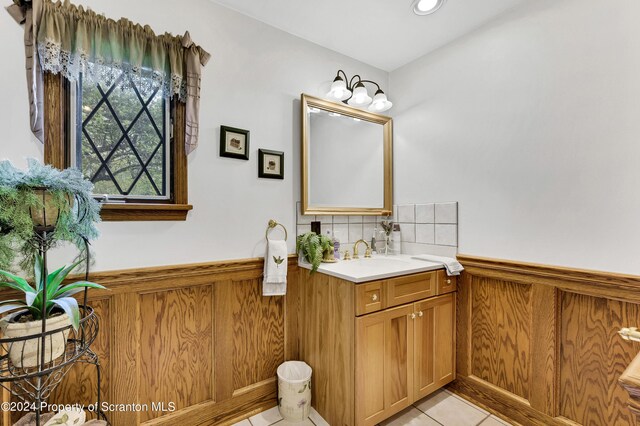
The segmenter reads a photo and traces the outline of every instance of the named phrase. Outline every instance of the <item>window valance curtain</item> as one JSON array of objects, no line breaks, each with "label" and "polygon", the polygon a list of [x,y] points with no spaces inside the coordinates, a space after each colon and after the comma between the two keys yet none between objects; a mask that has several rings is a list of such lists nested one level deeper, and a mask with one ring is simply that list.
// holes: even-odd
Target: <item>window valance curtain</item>
[{"label": "window valance curtain", "polygon": [[[149,26],[142,26],[123,18],[117,21],[75,5],[66,0],[62,3],[49,0],[33,0],[30,7],[24,1],[19,7],[25,22],[25,48],[29,51],[29,43],[37,53],[36,73],[44,71],[62,75],[70,81],[78,81],[80,77],[99,83],[108,87],[122,74],[142,90],[154,90],[160,87],[167,96],[175,96],[186,105],[186,153],[191,152],[197,144],[201,69],[208,62],[210,55],[192,41],[188,32],[181,37],[168,34],[156,35]],[[33,109],[38,114],[37,96],[41,96],[42,90],[33,89],[42,78],[31,72],[30,91],[33,95],[32,108],[32,129],[33,125]],[[15,18],[18,10],[12,6],[8,9]],[[31,31],[31,43],[27,39],[27,30]],[[28,79],[29,75],[29,63],[27,63]]]}]

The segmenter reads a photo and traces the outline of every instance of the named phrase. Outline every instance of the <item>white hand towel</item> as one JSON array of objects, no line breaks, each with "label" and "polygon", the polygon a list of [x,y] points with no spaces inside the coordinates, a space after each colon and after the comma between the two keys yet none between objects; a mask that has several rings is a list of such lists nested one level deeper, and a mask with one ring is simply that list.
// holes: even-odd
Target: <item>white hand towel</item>
[{"label": "white hand towel", "polygon": [[288,254],[286,241],[282,240],[268,240],[264,265],[263,290],[263,296],[278,296],[286,294]]},{"label": "white hand towel", "polygon": [[464,268],[456,259],[448,257],[444,257],[431,255],[420,255],[416,256],[412,256],[413,259],[423,260],[431,262],[438,263],[444,265],[448,276],[453,276],[460,275],[460,272],[464,270]]}]

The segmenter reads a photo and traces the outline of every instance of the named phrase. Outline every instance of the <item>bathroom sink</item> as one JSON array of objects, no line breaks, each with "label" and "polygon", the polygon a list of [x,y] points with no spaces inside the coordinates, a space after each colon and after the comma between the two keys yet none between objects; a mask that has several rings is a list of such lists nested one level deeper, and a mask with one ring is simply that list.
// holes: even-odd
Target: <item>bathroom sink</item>
[{"label": "bathroom sink", "polygon": [[[336,263],[324,263],[319,267],[318,272],[333,276],[356,283],[381,279],[389,278],[402,275],[428,271],[442,268],[442,265],[435,263],[421,260],[413,259],[408,255],[401,255],[387,256],[380,255],[370,258],[362,258],[355,260],[343,260]],[[300,266],[311,270],[311,265],[304,263],[300,263]]]}]

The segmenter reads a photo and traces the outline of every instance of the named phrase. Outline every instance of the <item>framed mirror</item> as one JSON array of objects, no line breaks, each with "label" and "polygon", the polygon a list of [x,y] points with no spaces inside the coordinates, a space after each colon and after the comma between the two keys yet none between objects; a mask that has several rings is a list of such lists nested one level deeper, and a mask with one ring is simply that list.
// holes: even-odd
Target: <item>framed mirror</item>
[{"label": "framed mirror", "polygon": [[392,121],[390,117],[372,113],[341,104],[302,94],[301,98],[302,134],[302,214],[329,215],[379,215],[384,216],[392,214],[392,148],[393,144]]}]

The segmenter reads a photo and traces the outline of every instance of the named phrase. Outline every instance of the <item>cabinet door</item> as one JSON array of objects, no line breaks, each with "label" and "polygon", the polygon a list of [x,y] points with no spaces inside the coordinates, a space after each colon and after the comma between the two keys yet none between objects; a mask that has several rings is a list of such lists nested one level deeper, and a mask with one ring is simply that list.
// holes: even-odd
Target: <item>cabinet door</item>
[{"label": "cabinet door", "polygon": [[356,318],[356,425],[361,426],[374,425],[409,406],[413,399],[413,338],[414,334],[413,305],[412,304]]},{"label": "cabinet door", "polygon": [[455,292],[446,295],[433,298],[420,302],[415,303],[414,309],[417,314],[415,322],[415,376],[414,383],[416,400],[424,397],[455,379]]}]

